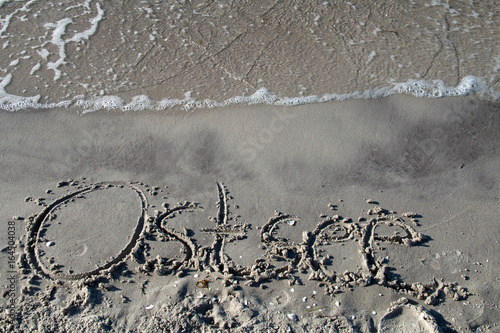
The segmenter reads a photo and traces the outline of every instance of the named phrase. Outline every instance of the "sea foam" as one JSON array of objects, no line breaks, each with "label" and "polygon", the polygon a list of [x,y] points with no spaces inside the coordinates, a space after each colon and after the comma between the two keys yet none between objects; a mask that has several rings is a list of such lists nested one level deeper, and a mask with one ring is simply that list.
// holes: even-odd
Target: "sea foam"
[{"label": "sea foam", "polygon": [[19,96],[10,94],[5,91],[5,87],[9,84],[12,78],[12,74],[9,74],[4,77],[0,79],[0,109],[12,112],[27,109],[43,109],[61,107],[68,107],[74,103],[70,100],[66,100],[54,103],[40,103],[41,95],[32,96],[28,97]]},{"label": "sea foam", "polygon": [[51,41],[50,42],[58,47],[58,52],[59,58],[54,62],[49,62],[46,66],[54,71],[54,80],[58,80],[62,73],[59,69],[59,66],[66,63],[66,55],[65,48],[67,43],[72,42],[77,43],[86,40],[96,32],[99,23],[103,18],[104,12],[99,3],[96,3],[97,13],[96,17],[90,20],[91,27],[83,32],[77,33],[72,37],[67,39],[63,39],[62,35],[66,34],[66,27],[74,21],[70,18],[67,18],[60,20],[56,23],[49,23],[45,24],[44,28],[54,28]]},{"label": "sea foam", "polygon": [[75,106],[83,109],[82,114],[103,110],[114,110],[118,109],[123,111],[164,110],[176,107],[181,107],[186,110],[190,110],[202,108],[214,108],[242,104],[250,105],[261,104],[284,106],[293,106],[351,99],[359,99],[378,98],[398,94],[408,94],[419,97],[428,98],[434,98],[454,96],[463,96],[475,94],[485,97],[490,100],[497,101],[500,97],[500,92],[494,90],[489,87],[484,79],[473,76],[465,76],[456,87],[447,86],[442,80],[413,80],[384,87],[344,94],[331,94],[290,97],[281,97],[264,88],[260,88],[250,96],[237,96],[221,101],[209,99],[197,100],[191,97],[191,92],[187,92],[184,99],[171,99],[167,98],[157,101],[152,100],[146,95],[133,96],[130,102],[126,102],[123,98],[110,95],[100,96],[86,99],[82,96],[77,96],[72,99],[48,104],[40,103],[41,96],[23,97],[10,94],[4,90],[9,83],[13,75],[9,74],[1,79],[0,86],[0,109],[12,112],[27,109],[43,109],[55,107],[64,107]]},{"label": "sea foam", "polygon": [[[427,98],[432,98],[475,94],[494,101],[500,99],[500,92],[493,89],[487,83],[492,84],[497,78],[496,73],[491,77],[483,73],[476,76],[466,76],[455,86],[449,86],[442,80],[410,80],[403,82],[404,78],[413,77],[422,73],[412,73],[393,83],[365,90],[339,94],[334,91],[322,95],[294,96],[282,96],[262,87],[249,96],[235,96],[224,100],[204,99],[197,100],[189,90],[182,99],[166,97],[155,101],[146,95],[129,96],[125,98],[121,96],[103,95],[105,90],[112,91],[120,91],[122,87],[150,74],[146,65],[140,68],[135,68],[147,55],[154,48],[160,49],[161,43],[155,43],[155,34],[161,36],[154,28],[148,39],[152,44],[147,53],[134,38],[123,38],[127,33],[137,37],[138,31],[132,31],[130,27],[122,29],[109,29],[105,25],[105,2],[87,0],[73,3],[55,16],[52,8],[45,8],[36,0],[30,0],[5,9],[5,16],[0,18],[0,37],[7,38],[3,43],[3,50],[10,46],[8,38],[17,36],[22,30],[12,29],[8,31],[11,21],[17,24],[39,17],[53,21],[43,24],[42,34],[30,37],[23,50],[6,57],[4,68],[0,68],[0,95],[0,109],[8,111],[17,111],[27,109],[43,109],[62,106],[75,108],[83,114],[103,110],[141,111],[146,110],[164,110],[176,107],[188,110],[214,108],[236,105],[267,104],[265,105],[291,106],[354,99],[378,98],[398,94],[407,94]],[[102,95],[85,97],[69,90],[63,100],[48,104],[40,102],[46,99],[54,100],[53,96],[21,96],[6,92],[12,78],[28,73],[41,80],[65,81],[59,84],[65,88],[72,85],[89,88],[89,81],[96,84],[92,91],[98,86]],[[121,33],[122,45],[114,48],[125,47],[137,53],[138,60],[129,64],[118,61],[119,57],[105,61],[123,72],[116,72],[109,86],[100,77],[102,69],[99,65],[99,59],[94,59],[85,53],[89,48],[84,48],[89,40],[96,38],[96,46],[107,47],[106,38],[99,40],[99,29],[104,33]],[[384,54],[377,49],[363,57],[367,65],[377,62]],[[95,71],[89,69],[87,74],[85,66],[72,64],[71,60],[82,56],[87,60],[82,64],[91,64],[96,61]],[[452,15],[459,15],[457,11],[448,4],[439,0],[433,0],[430,5],[443,7]],[[194,45],[187,44],[189,34],[181,30],[182,43],[176,46],[183,50]],[[398,33],[391,30],[386,31],[376,25],[369,36],[378,39],[383,32]],[[320,29],[318,22],[323,22],[323,16],[315,14],[313,24]],[[165,72],[175,71],[176,62],[169,68],[169,61],[165,62]],[[496,56],[496,63],[491,72],[495,73],[500,67],[500,56]],[[141,8],[149,15],[153,15],[156,11],[150,6]],[[153,26],[162,21],[158,17],[151,18]],[[79,67],[79,72],[64,71],[71,67]],[[473,10],[470,15],[477,21],[479,14]],[[115,71],[110,67],[102,77]],[[10,1],[0,0],[0,8]],[[122,23],[130,13],[123,13]],[[461,21],[451,21],[458,28]],[[49,88],[54,83],[45,83],[45,87]],[[397,61],[395,57],[390,55],[391,62]],[[493,13],[485,12],[488,17],[493,17]],[[144,87],[151,86],[144,79]],[[24,68],[24,72],[17,72],[18,68]],[[11,92],[22,90],[18,85],[17,90],[12,89]],[[193,11],[193,15],[198,16],[199,12]],[[365,22],[359,22],[360,26],[365,26]],[[33,56],[32,62],[25,60]],[[168,25],[173,30],[176,25]],[[196,48],[203,47],[196,43]],[[15,46],[14,51],[22,46]],[[69,9],[77,13],[69,13]],[[229,77],[237,77],[230,73]],[[50,70],[49,76],[45,71]],[[462,24],[466,28],[471,26]]]}]

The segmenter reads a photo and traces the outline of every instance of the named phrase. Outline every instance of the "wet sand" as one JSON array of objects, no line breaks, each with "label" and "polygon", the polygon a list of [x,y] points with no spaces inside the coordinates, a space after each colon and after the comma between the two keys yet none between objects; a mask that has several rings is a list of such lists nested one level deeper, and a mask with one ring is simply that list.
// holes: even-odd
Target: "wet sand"
[{"label": "wet sand", "polygon": [[[431,99],[396,96],[382,99],[335,102],[295,107],[250,106],[203,111],[139,112],[101,112],[79,115],[73,108],[0,114],[1,188],[2,244],[8,244],[8,224],[15,225],[15,261],[11,269],[7,245],[2,245],[0,278],[4,286],[13,273],[15,289],[2,293],[2,330],[32,331],[36,330],[127,331],[160,330],[231,330],[322,331],[400,331],[418,327],[423,331],[494,331],[498,329],[499,263],[498,227],[499,121],[498,105],[482,102],[474,97]],[[15,298],[15,306],[6,312],[9,300]]]}]

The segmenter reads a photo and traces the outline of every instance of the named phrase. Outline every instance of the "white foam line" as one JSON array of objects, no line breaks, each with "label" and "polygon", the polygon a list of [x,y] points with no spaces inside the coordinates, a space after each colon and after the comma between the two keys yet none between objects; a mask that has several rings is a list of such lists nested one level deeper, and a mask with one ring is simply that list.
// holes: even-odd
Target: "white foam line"
[{"label": "white foam line", "polygon": [[103,19],[104,13],[99,3],[96,3],[96,7],[98,12],[97,16],[90,20],[91,26],[90,28],[81,33],[79,33],[75,34],[72,38],[66,41],[67,42],[79,42],[85,39],[90,39],[88,38],[96,33],[99,22]]},{"label": "white foam line", "polygon": [[30,76],[31,75],[35,74],[33,73],[40,69],[41,66],[40,63],[37,63],[37,64],[33,66],[30,72]]},{"label": "white foam line", "polygon": [[85,107],[84,113],[96,111],[102,109],[120,109],[124,111],[134,110],[139,111],[149,109],[163,110],[177,106],[181,106],[186,110],[191,110],[197,108],[212,108],[238,104],[262,104],[286,106],[293,106],[316,103],[322,103],[335,100],[362,99],[385,97],[396,94],[410,94],[419,97],[433,98],[451,96],[463,96],[477,93],[481,95],[488,95],[494,100],[500,99],[500,93],[489,88],[481,77],[467,76],[455,87],[450,87],[440,80],[429,81],[423,80],[412,80],[389,87],[385,87],[346,94],[327,94],[320,96],[315,95],[300,97],[280,97],[270,92],[265,88],[260,89],[250,96],[236,96],[221,102],[208,99],[198,101],[190,97],[190,93],[186,93],[185,99],[165,99],[158,102],[150,100],[148,96],[143,95],[135,96],[130,103],[126,104],[121,98],[114,96],[99,97],[88,101],[79,100],[76,104]]},{"label": "white foam line", "polygon": [[5,91],[5,87],[11,82],[12,76],[13,75],[9,74],[1,79],[0,86],[0,108],[9,111],[16,111],[20,109],[30,108],[38,108],[38,102],[41,96],[39,95],[31,97],[23,97],[9,94]]},{"label": "white foam line", "polygon": [[54,80],[58,80],[61,76],[61,72],[58,68],[60,65],[65,63],[66,56],[65,51],[65,43],[62,39],[62,35],[65,34],[66,26],[74,21],[68,17],[64,19],[60,20],[56,23],[48,23],[43,26],[46,28],[54,28],[52,36],[51,43],[57,46],[59,50],[59,59],[54,62],[48,62],[47,68],[54,70],[55,74],[54,75]]},{"label": "white foam line", "polygon": [[0,109],[12,112],[31,108],[32,109],[43,109],[59,107],[67,107],[73,103],[70,101],[61,101],[61,102],[45,104],[39,103],[41,96],[39,95],[28,97],[18,96],[10,94],[5,91],[5,87],[10,83],[12,78],[12,74],[9,74],[4,77],[0,78]]},{"label": "white foam line", "polygon": [[60,20],[56,23],[48,23],[43,26],[47,28],[54,28],[52,36],[51,43],[57,46],[58,48],[59,59],[57,61],[48,63],[46,68],[54,70],[54,80],[58,80],[62,73],[59,69],[59,66],[66,63],[66,58],[65,47],[67,43],[72,42],[77,43],[89,38],[91,36],[96,32],[99,23],[103,18],[104,12],[98,2],[96,5],[98,11],[97,16],[90,20],[91,27],[83,32],[77,33],[71,38],[63,40],[62,36],[66,33],[66,29],[67,25],[74,22],[71,18],[67,18]]},{"label": "white foam line", "polygon": [[[15,10],[15,11],[10,14],[9,14],[4,18],[0,19],[0,25],[1,23],[2,27],[0,30],[0,36],[2,36],[5,32],[7,29],[13,16],[17,14],[18,12],[22,11],[26,12],[28,11],[28,7],[33,3],[37,1],[38,0],[32,0],[25,3],[23,7]],[[0,0],[0,7],[1,7],[9,0]]]},{"label": "white foam line", "polygon": [[296,97],[281,97],[270,92],[265,88],[258,89],[252,96],[236,96],[223,101],[219,101],[207,99],[199,101],[191,97],[191,92],[187,92],[184,99],[165,99],[155,102],[145,95],[139,95],[132,98],[131,102],[127,103],[121,98],[117,96],[101,96],[86,100],[81,96],[77,96],[71,101],[62,101],[57,103],[45,104],[37,103],[41,96],[25,97],[16,96],[6,93],[5,88],[10,82],[13,75],[9,74],[0,81],[0,108],[9,111],[16,111],[29,108],[35,109],[75,105],[83,108],[83,114],[96,111],[118,109],[123,111],[164,110],[178,106],[186,110],[192,110],[196,108],[212,108],[240,104],[261,104],[285,106],[293,106],[351,99],[364,99],[384,97],[397,94],[410,94],[418,97],[433,98],[452,96],[463,96],[474,94],[485,96],[494,101],[500,99],[500,93],[488,87],[484,79],[473,76],[464,77],[456,87],[450,87],[440,80],[429,81],[423,80],[411,80],[391,86],[345,94],[327,94],[320,96],[315,95]]},{"label": "white foam line", "polygon": [[103,109],[111,110],[112,109],[120,108],[124,107],[124,101],[120,97],[114,96],[104,96],[100,97],[96,97],[92,99],[87,101],[83,100],[78,100],[76,103],[77,106],[81,106],[85,109],[83,113],[94,112]]},{"label": "white foam line", "polygon": [[79,3],[73,6],[66,7],[65,10],[65,11],[69,11],[69,10],[83,6],[89,10],[91,9],[90,6],[90,1],[92,0],[85,0],[85,2],[83,3]]}]

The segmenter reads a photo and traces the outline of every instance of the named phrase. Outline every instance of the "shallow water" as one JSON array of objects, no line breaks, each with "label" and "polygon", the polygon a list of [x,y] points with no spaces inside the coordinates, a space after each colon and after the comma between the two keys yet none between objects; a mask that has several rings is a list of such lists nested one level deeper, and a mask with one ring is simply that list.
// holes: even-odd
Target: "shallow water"
[{"label": "shallow water", "polygon": [[239,103],[263,103],[290,105],[319,102],[337,99],[376,97],[397,93],[410,93],[425,97],[464,95],[477,92],[490,100],[498,99],[500,59],[498,6],[488,2],[466,1],[455,2],[425,1],[370,3],[363,1],[306,2],[302,4],[261,2],[247,3],[191,1],[143,1],[140,5],[119,1],[87,1],[76,4],[71,1],[4,1],[0,3],[1,70],[0,108],[11,111],[28,108],[41,108],[72,105],[87,111],[118,108],[125,110],[162,109],[179,106],[189,109],[200,107],[213,107]]}]

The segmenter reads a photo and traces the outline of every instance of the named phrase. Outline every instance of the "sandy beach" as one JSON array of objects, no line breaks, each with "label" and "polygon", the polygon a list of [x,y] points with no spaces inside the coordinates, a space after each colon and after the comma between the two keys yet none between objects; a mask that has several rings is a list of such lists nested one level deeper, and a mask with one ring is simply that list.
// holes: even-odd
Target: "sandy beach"
[{"label": "sandy beach", "polygon": [[[466,331],[498,326],[498,206],[499,136],[498,106],[478,101],[474,97],[431,100],[401,96],[367,101],[355,100],[299,107],[254,107],[226,108],[195,113],[180,111],[169,114],[106,112],[81,115],[63,110],[1,114],[2,149],[2,215],[16,226],[16,300],[12,318],[3,314],[4,329],[39,330],[67,329],[132,331],[151,330],[214,330],[218,329],[296,331],[399,331],[419,326],[421,331]],[[386,313],[400,298],[406,298],[394,312]],[[10,271],[4,256],[1,272]],[[421,313],[429,313],[429,319],[423,322]],[[9,241],[4,231],[1,243]]]},{"label": "sandy beach", "polygon": [[0,1],[0,332],[500,332],[500,233],[498,229],[500,156],[500,55],[498,5],[489,2],[411,1],[236,2],[176,1]]}]

